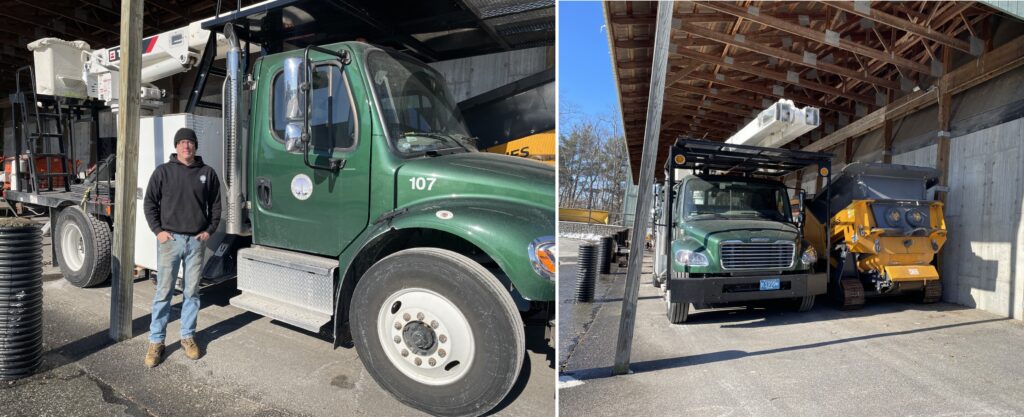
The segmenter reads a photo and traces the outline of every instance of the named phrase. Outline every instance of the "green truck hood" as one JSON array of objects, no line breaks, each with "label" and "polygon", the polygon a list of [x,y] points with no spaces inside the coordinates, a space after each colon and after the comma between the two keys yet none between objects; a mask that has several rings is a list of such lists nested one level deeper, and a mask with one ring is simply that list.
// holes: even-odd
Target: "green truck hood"
[{"label": "green truck hood", "polygon": [[432,199],[480,198],[501,200],[555,210],[555,171],[553,167],[536,161],[489,153],[473,152],[423,158],[411,160],[400,167],[396,179],[396,206],[400,207]]},{"label": "green truck hood", "polygon": [[685,236],[698,242],[703,246],[709,248],[717,247],[719,242],[727,240],[736,240],[750,243],[752,238],[763,239],[773,242],[780,240],[795,241],[798,234],[797,227],[790,223],[766,220],[752,219],[700,219],[686,221],[683,226]]}]

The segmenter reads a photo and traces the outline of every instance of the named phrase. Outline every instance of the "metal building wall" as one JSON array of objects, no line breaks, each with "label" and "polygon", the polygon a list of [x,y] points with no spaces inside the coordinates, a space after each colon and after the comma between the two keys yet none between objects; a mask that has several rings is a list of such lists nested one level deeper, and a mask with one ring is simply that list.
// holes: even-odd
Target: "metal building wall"
[{"label": "metal building wall", "polygon": [[554,66],[552,46],[525,49],[432,63],[428,64],[443,74],[456,101],[462,101],[480,94],[508,84]]}]

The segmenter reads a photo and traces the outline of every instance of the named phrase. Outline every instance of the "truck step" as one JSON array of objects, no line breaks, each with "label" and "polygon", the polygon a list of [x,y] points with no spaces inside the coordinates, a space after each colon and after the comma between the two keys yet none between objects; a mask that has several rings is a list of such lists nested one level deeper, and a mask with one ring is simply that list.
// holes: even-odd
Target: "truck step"
[{"label": "truck step", "polygon": [[[262,246],[253,246],[238,251],[238,289],[246,296],[253,296],[259,302],[249,302],[252,311],[269,316],[305,329],[311,328],[315,331],[324,323],[331,318],[334,312],[334,288],[335,276],[339,260]],[[239,302],[246,303],[251,298],[246,298]]]},{"label": "truck step", "polygon": [[229,300],[230,304],[236,307],[262,315],[300,328],[312,332],[318,332],[323,325],[330,321],[331,316],[297,306],[254,294],[250,293],[244,293]]}]

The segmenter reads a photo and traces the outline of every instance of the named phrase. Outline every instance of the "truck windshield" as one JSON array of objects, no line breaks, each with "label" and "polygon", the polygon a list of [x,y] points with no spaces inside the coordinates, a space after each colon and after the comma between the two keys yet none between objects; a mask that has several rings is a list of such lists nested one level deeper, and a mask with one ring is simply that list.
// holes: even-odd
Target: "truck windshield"
[{"label": "truck windshield", "polygon": [[780,185],[729,179],[720,180],[699,178],[694,178],[687,182],[683,196],[682,212],[683,219],[710,218],[759,218],[778,221],[792,221],[786,189]]},{"label": "truck windshield", "polygon": [[453,150],[460,152],[477,151],[472,139],[468,134],[461,114],[453,98],[449,93],[443,78],[438,72],[419,62],[397,52],[377,50],[368,53],[367,64],[384,125],[388,136],[397,151],[403,155],[424,154],[432,151]]}]

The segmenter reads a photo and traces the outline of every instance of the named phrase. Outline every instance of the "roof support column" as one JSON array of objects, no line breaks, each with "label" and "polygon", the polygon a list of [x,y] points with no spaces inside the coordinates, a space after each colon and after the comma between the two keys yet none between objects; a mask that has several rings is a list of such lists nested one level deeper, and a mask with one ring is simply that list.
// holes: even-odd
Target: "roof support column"
[{"label": "roof support column", "polygon": [[674,4],[668,1],[659,1],[655,31],[650,87],[639,181],[638,195],[633,227],[631,231],[631,244],[618,338],[613,369],[613,374],[619,375],[628,373],[635,320],[640,277],[644,256],[643,244],[651,210],[655,168],[659,143],[671,31],[672,15]]}]

